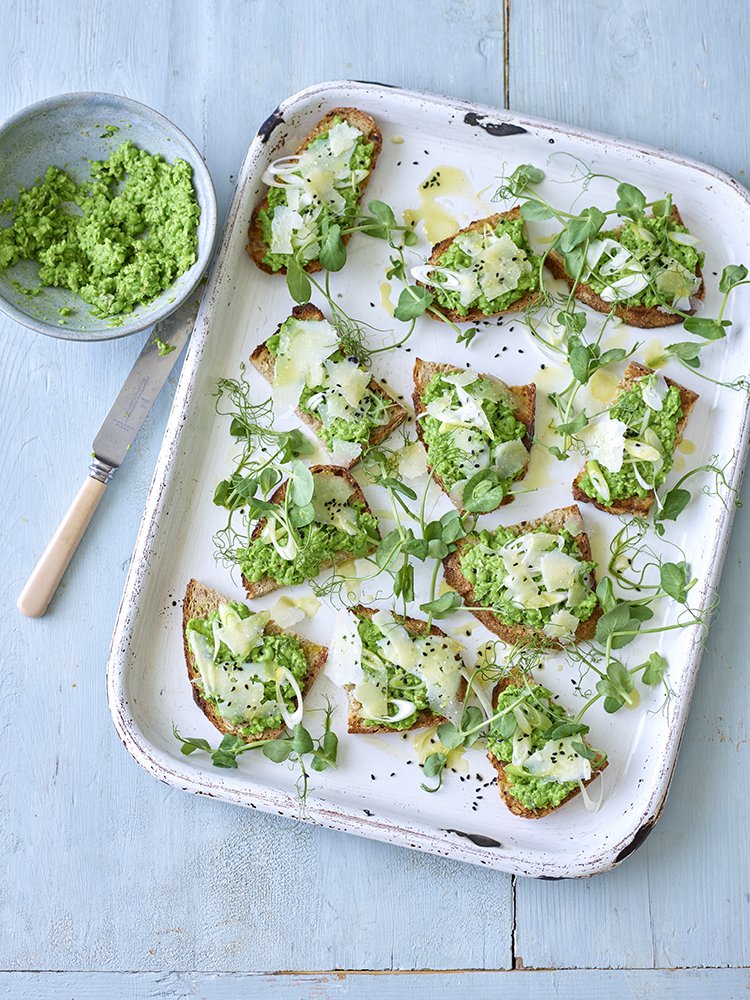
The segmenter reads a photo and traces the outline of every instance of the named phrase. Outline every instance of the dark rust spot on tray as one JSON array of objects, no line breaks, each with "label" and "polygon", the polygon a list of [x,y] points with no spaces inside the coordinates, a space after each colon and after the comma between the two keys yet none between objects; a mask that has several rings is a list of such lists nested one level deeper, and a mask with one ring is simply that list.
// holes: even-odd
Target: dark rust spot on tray
[{"label": "dark rust spot on tray", "polygon": [[269,139],[277,127],[285,121],[278,106],[266,119],[259,128],[257,133],[263,143],[267,143]]},{"label": "dark rust spot on tray", "polygon": [[614,864],[618,864],[641,846],[654,827],[656,820],[653,820],[640,827],[630,842],[619,852],[614,861]]},{"label": "dark rust spot on tray", "polygon": [[464,117],[464,122],[468,125],[481,128],[491,135],[497,137],[504,137],[519,134],[526,134],[527,130],[525,128],[505,122],[485,121],[487,116],[473,112],[469,112]]},{"label": "dark rust spot on tray", "polygon": [[501,848],[502,844],[498,841],[484,835],[478,834],[474,834],[454,829],[447,828],[445,832],[454,834],[470,841],[477,846],[482,847],[497,848]]}]

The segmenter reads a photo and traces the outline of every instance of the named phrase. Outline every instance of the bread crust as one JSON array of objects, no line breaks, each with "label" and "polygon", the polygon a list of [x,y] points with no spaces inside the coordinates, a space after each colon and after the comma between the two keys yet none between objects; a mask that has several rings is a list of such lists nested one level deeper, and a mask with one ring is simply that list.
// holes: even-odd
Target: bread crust
[{"label": "bread crust", "polygon": [[[387,401],[391,415],[386,423],[374,428],[363,451],[376,446],[386,439],[390,434],[408,418],[408,412],[376,379],[371,378],[367,388]],[[256,347],[249,358],[256,370],[272,385],[274,381],[275,359],[264,342]],[[306,321],[324,321],[325,317],[322,311],[310,303],[293,307],[291,316],[299,320]],[[327,448],[322,438],[322,423],[316,416],[306,413],[299,407],[294,411],[299,418],[313,430]],[[344,467],[350,469],[361,460],[359,455]],[[277,334],[283,324],[279,324],[276,331]]]},{"label": "bread crust", "polygon": [[[574,534],[574,539],[583,561],[592,561],[590,543],[579,508],[575,504],[551,511],[539,518],[523,521],[509,527],[518,528],[520,533],[527,533],[543,524],[549,526],[553,533],[559,533],[567,524],[574,523],[578,529]],[[547,647],[559,649],[561,645],[558,641],[547,637],[539,630],[517,623],[510,625],[503,623],[490,609],[470,611],[487,628],[509,644],[526,639],[540,639]],[[445,582],[458,592],[468,606],[477,606],[473,587],[460,570],[461,556],[471,545],[467,537],[459,540],[455,551],[443,560]],[[575,643],[594,638],[597,622],[603,611],[598,603],[590,617],[578,625],[574,639]],[[597,583],[593,569],[585,580],[593,590]]]},{"label": "bread crust", "polygon": [[[575,788],[556,806],[549,806],[536,810],[528,809],[510,793],[510,782],[505,770],[506,764],[489,751],[487,758],[498,773],[498,791],[507,808],[515,815],[527,819],[539,819],[560,808],[580,793],[580,785]],[[520,671],[515,670],[501,680],[496,687],[493,696],[493,703],[496,707],[500,696],[507,687],[513,685],[523,685],[527,680],[533,686],[538,686],[530,677],[526,678]],[[606,759],[594,769],[592,765],[592,773],[590,778],[583,782],[584,786],[590,785],[609,764]],[[584,738],[582,742],[588,746],[588,742]]]},{"label": "bread crust", "polygon": [[[614,306],[615,315],[630,326],[647,329],[671,326],[682,322],[682,316],[664,312],[654,306],[629,306],[625,303]],[[607,303],[588,284],[580,283],[576,286],[575,297],[595,310],[604,313],[610,313],[614,303]],[[556,278],[564,280],[573,289],[574,281],[567,273],[563,258],[557,251],[551,250],[546,259],[546,265]],[[700,280],[700,285],[697,291],[692,297],[702,301],[705,294],[705,285],[700,265],[696,265],[696,275]],[[679,225],[684,225],[677,206],[673,206],[670,218]],[[623,227],[619,227],[615,232],[619,233]],[[689,310],[690,314],[695,310]]]},{"label": "bread crust", "polygon": [[[347,731],[351,734],[403,733],[440,724],[448,720],[428,709],[421,710],[416,717],[415,722],[407,728],[396,730],[385,725],[376,723],[368,723],[361,718],[360,713],[361,705],[352,694],[353,685],[347,685],[349,704]],[[412,635],[428,635],[447,638],[446,633],[434,625],[428,627],[425,620],[394,614],[394,619]],[[350,608],[351,613],[360,618],[372,619],[377,610],[360,604]],[[458,694],[459,698],[463,698],[466,690],[466,680],[462,678]]]},{"label": "bread crust", "polygon": [[[349,471],[343,467],[323,464],[309,467],[312,475],[323,474],[345,479],[353,489],[352,498],[363,504],[366,512],[372,513],[362,490]],[[247,596],[252,599],[269,593],[284,585],[278,583],[269,577],[265,577],[254,583],[250,582],[243,574],[242,580]],[[320,566],[319,572],[348,561],[352,558],[350,553],[336,553],[331,560],[327,560]],[[287,483],[283,482],[274,492],[271,496],[269,502],[277,504],[281,504],[285,498]],[[252,542],[257,539],[265,526],[267,518],[259,520],[251,535]],[[368,549],[368,553],[372,552],[378,547],[376,542]]]},{"label": "bread crust", "polygon": [[[360,201],[370,180],[382,148],[382,134],[374,119],[368,114],[355,108],[341,107],[332,110],[320,120],[297,148],[294,155],[299,154],[309,147],[315,139],[330,128],[337,117],[361,131],[367,142],[373,143],[373,148],[369,171],[360,186]],[[263,260],[269,248],[263,240],[262,228],[259,221],[259,213],[268,207],[268,191],[253,210],[248,232],[247,252],[259,268],[269,274],[286,274],[287,268],[283,267],[275,271]],[[318,258],[307,263],[304,269],[311,273],[322,270],[322,264]],[[342,242],[347,245],[353,234],[349,233],[342,236]]]},{"label": "bread crust", "polygon": [[[585,473],[585,467],[577,475],[572,484],[572,494],[575,501],[590,503],[602,511],[616,515],[635,515],[647,517],[655,499],[654,490],[649,491],[646,497],[638,496],[616,500],[613,504],[606,505],[585,493],[579,484]],[[698,394],[664,375],[664,380],[668,386],[674,387],[679,391],[682,405],[682,415],[676,426],[677,432],[675,447],[682,439],[683,432],[692,409],[699,398]],[[624,392],[631,388],[634,383],[645,376],[653,374],[653,370],[637,362],[630,362],[618,386],[613,402]]]},{"label": "bread crust", "polygon": [[[466,233],[474,231],[481,231],[488,225],[494,228],[501,220],[514,221],[521,217],[519,205],[510,210],[474,221],[451,236],[434,245],[427,263],[436,265],[442,255],[446,252],[457,237]],[[533,305],[539,297],[539,291],[531,291],[521,297],[506,308],[492,313],[486,313],[477,307],[468,311],[466,315],[462,315],[456,309],[450,309],[440,306],[442,316],[454,323],[471,322],[478,322],[489,317],[522,311]],[[442,317],[429,312],[425,314],[442,323]],[[415,283],[423,287],[429,287],[420,280]]]},{"label": "bread crust", "polygon": [[[262,739],[276,739],[284,732],[286,727],[271,728],[251,736],[241,733],[241,725],[233,725],[221,717],[215,705],[205,698],[194,681],[200,675],[187,640],[186,627],[191,618],[204,618],[218,608],[219,604],[230,599],[192,578],[188,583],[183,601],[182,626],[184,657],[194,700],[203,713],[221,733],[237,735],[247,743]],[[307,673],[301,687],[303,702],[327,659],[329,649],[310,641],[269,621],[264,630],[264,635],[288,635],[300,641],[307,664]]]},{"label": "bread crust", "polygon": [[[416,420],[416,432],[427,454],[427,445],[424,438],[420,416],[426,411],[422,397],[429,383],[436,374],[458,373],[467,370],[445,363],[426,362],[417,357],[413,370],[414,390],[412,397]],[[526,433],[521,440],[529,453],[533,442],[535,417],[536,387],[535,383],[519,386],[508,386],[495,376],[483,373],[478,373],[482,378],[495,383],[510,391],[515,400],[514,416],[526,426]],[[450,492],[441,476],[433,473],[433,481],[450,497]],[[493,510],[513,502],[514,497],[508,494]],[[515,477],[514,481],[523,479],[528,471],[528,458],[521,474]],[[428,468],[432,473],[432,468],[428,460]],[[458,508],[463,514],[463,507]]]}]

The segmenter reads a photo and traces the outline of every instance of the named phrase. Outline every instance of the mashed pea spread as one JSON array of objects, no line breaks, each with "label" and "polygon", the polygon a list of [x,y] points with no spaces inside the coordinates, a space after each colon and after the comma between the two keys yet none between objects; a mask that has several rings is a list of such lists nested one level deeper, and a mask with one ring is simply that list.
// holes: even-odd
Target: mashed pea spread
[{"label": "mashed pea spread", "polygon": [[11,218],[11,224],[0,230],[0,270],[4,271],[24,259],[39,262],[39,285],[69,288],[91,306],[96,317],[115,317],[157,297],[197,260],[199,206],[194,193],[191,166],[180,158],[172,164],[125,141],[104,161],[90,161],[90,180],[78,185],[66,172],[53,165],[32,187],[20,191],[17,200],[8,199],[0,204],[0,213]]},{"label": "mashed pea spread", "polygon": [[234,725],[239,726],[246,735],[256,735],[281,726],[287,713],[295,707],[309,667],[298,637],[286,634],[265,634],[265,628],[271,618],[268,612],[251,613],[247,606],[237,602],[226,602],[221,604],[205,618],[191,618],[186,627],[186,638],[199,674],[194,681],[206,700],[213,704],[221,717]]},{"label": "mashed pea spread", "polygon": [[549,738],[556,730],[561,733],[561,726],[572,721],[571,716],[555,701],[551,691],[541,685],[512,683],[506,687],[497,700],[496,711],[499,716],[489,729],[488,748],[491,754],[504,763],[509,794],[530,811],[559,806],[581,783],[590,780],[594,769],[600,769],[606,760],[606,754],[595,750],[593,763],[583,754],[584,744],[580,734]]}]

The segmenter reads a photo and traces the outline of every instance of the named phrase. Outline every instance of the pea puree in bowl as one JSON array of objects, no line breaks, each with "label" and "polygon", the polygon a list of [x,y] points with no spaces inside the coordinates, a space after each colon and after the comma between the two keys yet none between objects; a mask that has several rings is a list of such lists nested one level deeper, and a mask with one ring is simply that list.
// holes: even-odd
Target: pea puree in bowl
[{"label": "pea puree in bowl", "polygon": [[123,97],[96,93],[79,93],[50,98],[19,112],[0,127],[0,161],[5,166],[0,181],[0,307],[18,322],[48,335],[75,340],[97,340],[125,336],[158,322],[181,305],[193,292],[208,264],[216,231],[216,202],[210,175],[198,151],[181,131],[152,109]]}]

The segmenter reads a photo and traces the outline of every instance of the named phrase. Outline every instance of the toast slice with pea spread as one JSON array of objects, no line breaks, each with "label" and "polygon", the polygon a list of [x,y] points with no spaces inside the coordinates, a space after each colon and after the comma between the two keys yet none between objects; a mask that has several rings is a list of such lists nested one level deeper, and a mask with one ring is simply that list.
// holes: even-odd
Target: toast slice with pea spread
[{"label": "toast slice with pea spread", "polygon": [[[597,621],[602,612],[595,593],[597,585],[589,540],[579,508],[573,505],[551,511],[539,518],[468,535],[457,542],[456,550],[443,560],[445,582],[460,594],[468,610],[491,631],[510,644],[524,640],[537,641],[551,648],[559,648],[566,643],[575,643],[594,638]],[[519,542],[523,537],[544,534],[542,541]],[[544,566],[541,561],[548,555],[552,556]]]},{"label": "toast slice with pea spread", "polygon": [[[309,467],[316,482],[321,481],[323,513],[317,513],[313,523],[297,530],[304,536],[303,545],[313,531],[320,535],[324,515],[340,512],[344,507],[354,508],[356,516],[351,525],[355,531],[355,547],[327,553],[321,560],[314,559],[315,573],[291,578],[287,584],[267,574],[251,580],[246,571],[247,563],[240,557],[238,561],[243,574],[242,579],[248,597],[253,598],[262,596],[282,586],[291,585],[313,578],[322,571],[371,553],[377,548],[380,538],[376,520],[359,485],[348,470],[334,465],[319,465]],[[268,517],[259,519],[251,535],[251,544],[266,544],[262,537],[268,522]],[[271,496],[269,502],[283,507],[287,489],[286,481],[278,487]],[[318,537],[315,544],[320,545],[322,540]]]},{"label": "toast slice with pea spread", "polygon": [[[382,147],[382,134],[374,119],[368,114],[355,108],[342,107],[334,109],[324,116],[300,144],[293,155],[298,156],[310,147],[315,141],[329,133],[332,127],[338,123],[343,123],[359,131],[361,138],[357,143],[367,160],[367,172],[356,186],[356,199],[346,205],[343,211],[326,213],[328,222],[345,224],[353,220],[362,197],[371,177]],[[258,267],[269,274],[277,273],[286,274],[287,267],[282,259],[285,254],[271,253],[269,239],[274,211],[277,204],[271,204],[269,198],[280,205],[286,205],[286,195],[278,203],[279,195],[270,195],[277,187],[271,187],[253,211],[248,232],[247,251]],[[317,257],[304,263],[304,268],[309,272],[316,272],[322,269],[321,261]],[[314,202],[308,207],[308,211],[320,212],[320,195],[314,192],[313,198],[318,200],[317,208]],[[315,192],[325,180],[322,171],[318,170],[317,184],[311,186]],[[341,233],[344,244],[349,243],[352,233]],[[358,155],[356,146],[351,156]],[[351,179],[347,190],[352,191]],[[276,184],[283,185],[276,176]]]},{"label": "toast slice with pea spread", "polygon": [[[587,476],[586,466],[576,477],[572,486],[573,497],[576,501],[591,503],[600,510],[617,515],[635,515],[647,517],[655,499],[654,489],[647,490],[644,495],[637,494],[612,500],[611,495],[608,503],[603,498],[590,495],[581,487]],[[674,449],[682,439],[684,429],[692,409],[699,398],[698,394],[664,375],[663,380],[668,390],[673,389],[679,393],[680,415],[675,426],[675,435],[671,454],[664,456],[664,460],[669,464],[664,474],[664,479],[671,466]],[[643,379],[655,374],[654,370],[635,362],[630,362],[617,389],[616,394],[611,405],[615,405],[623,395],[631,390]],[[608,491],[609,489],[605,479],[601,485]]]},{"label": "toast slice with pea spread", "polygon": [[[590,763],[569,744],[579,742],[590,751],[589,743],[581,734],[557,740],[547,755],[542,748],[546,745],[539,727],[532,726],[529,717],[524,712],[523,717],[530,732],[521,736],[521,744],[525,735],[528,742],[522,752],[536,750],[525,759],[536,757],[535,769],[548,771],[546,776],[535,776],[522,764],[512,765],[513,754],[507,752],[514,737],[501,735],[493,725],[487,733],[488,759],[497,772],[499,793],[508,809],[517,816],[527,819],[541,818],[561,807],[581,792],[581,786],[586,787],[608,766],[607,757],[600,750]],[[517,692],[521,710],[525,701],[529,701],[534,712],[543,714],[553,726],[570,721],[570,717],[546,688],[538,684],[518,670],[514,670],[499,682],[495,689],[493,700],[496,710],[504,697],[517,701],[513,695]],[[568,774],[577,776],[568,780],[555,779],[550,773],[555,770],[560,770],[567,765]],[[516,759],[523,755],[517,747]],[[547,728],[544,720],[540,719],[541,724]]]},{"label": "toast slice with pea spread", "polygon": [[[427,465],[433,479],[463,513],[463,504],[460,497],[455,497],[456,483],[447,482],[430,460],[430,447],[425,435],[424,421],[428,406],[424,398],[428,387],[437,375],[451,375],[466,376],[466,370],[449,364],[430,362],[417,358],[413,370],[414,389],[413,398],[417,434],[427,453]],[[533,383],[521,386],[508,386],[495,376],[478,373],[478,379],[492,384],[498,391],[498,399],[506,398],[512,409],[512,416],[525,427],[525,432],[521,438],[512,437],[507,444],[520,440],[526,453],[525,458],[520,448],[521,461],[512,468],[508,478],[508,484],[525,476],[528,468],[529,456],[534,434],[536,387]],[[469,429],[469,440],[476,438],[476,445],[492,444],[497,436],[484,435],[477,425]],[[506,493],[493,508],[482,507],[481,513],[487,513],[513,501],[514,497]],[[497,468],[497,463],[491,460],[489,465],[476,464],[470,476],[478,474],[485,468]],[[447,475],[450,463],[446,463]]]},{"label": "toast slice with pea spread", "polygon": [[[370,378],[366,391],[379,399],[385,408],[378,423],[373,426],[368,439],[361,447],[360,453],[348,460],[340,463],[346,468],[352,468],[360,459],[363,452],[381,443],[399,426],[408,418],[408,411],[374,378]],[[250,361],[259,373],[273,386],[276,368],[276,358],[268,346],[267,341],[255,348],[250,357]],[[324,443],[327,449],[333,453],[334,449],[326,439],[324,423],[315,413],[303,410],[300,402],[295,411],[299,418],[309,426]],[[291,318],[304,322],[326,322],[322,311],[310,303],[293,307]],[[276,336],[280,335],[284,322],[277,327]],[[345,359],[355,363],[357,359]]]},{"label": "toast slice with pea spread", "polygon": [[[430,648],[419,650],[418,655],[423,662],[432,654],[442,655],[445,661],[442,666],[451,665],[454,658],[456,662],[456,674],[447,681],[453,686],[446,696],[454,706],[461,708],[466,690],[466,681],[460,670],[464,665],[459,652],[459,644],[435,625],[430,626],[423,620],[392,614],[392,622],[387,623],[381,631],[386,639],[390,625],[400,626],[413,638],[433,637],[439,641]],[[359,685],[350,684],[345,686],[349,696],[348,733],[353,734],[366,734],[404,732],[437,725],[448,720],[439,712],[437,703],[420,709],[395,725],[369,720],[362,703],[356,696]],[[358,604],[349,610],[360,622],[372,622],[374,618],[385,613]],[[400,692],[396,692],[393,699],[386,700],[381,691],[381,698],[385,701],[386,710]],[[417,676],[404,667],[404,672],[412,677]],[[363,679],[367,676],[363,670]],[[403,655],[400,660],[403,665]],[[359,695],[364,698],[364,692]]]},{"label": "toast slice with pea spread", "polygon": [[[537,301],[539,294],[539,259],[533,252],[529,243],[519,205],[513,209],[474,221],[454,235],[434,245],[426,264],[451,270],[450,264],[440,260],[451,251],[457,239],[468,234],[484,234],[496,231],[502,222],[510,225],[502,227],[510,238],[520,252],[521,262],[511,256],[508,266],[513,270],[514,287],[490,299],[486,294],[480,293],[489,303],[501,303],[486,311],[477,304],[462,311],[451,301],[454,297],[450,290],[441,290],[441,284],[418,280],[417,284],[428,287],[435,297],[435,304],[445,318],[453,322],[477,322],[492,316],[525,310]],[[496,270],[490,273],[497,280],[499,289],[504,279],[503,274]],[[479,265],[475,263],[473,268],[469,266],[461,269],[471,273]],[[428,315],[437,320],[441,320],[440,316],[428,311]]]},{"label": "toast slice with pea spread", "polygon": [[[609,313],[614,308],[615,315],[624,322],[632,326],[646,329],[663,327],[678,324],[684,320],[682,316],[656,305],[643,305],[629,304],[626,299],[616,304],[612,301],[607,301],[586,282],[575,283],[574,278],[568,274],[563,257],[557,250],[550,250],[545,263],[556,278],[564,280],[571,288],[575,287],[575,295],[581,302],[602,313]],[[695,266],[695,276],[699,283],[698,288],[690,294],[691,304],[679,312],[691,314],[695,311],[692,300],[702,301],[705,294],[705,286],[699,259]],[[672,206],[669,218],[671,222],[680,227],[685,228],[681,215],[676,206]],[[635,225],[635,223],[627,223],[612,231],[611,237],[617,240],[628,225]]]},{"label": "toast slice with pea spread", "polygon": [[[236,610],[247,606],[235,604],[216,591],[191,578],[188,584],[183,602],[183,645],[186,665],[194,700],[203,713],[221,733],[237,735],[248,742],[263,739],[275,739],[285,731],[285,725],[257,728],[259,724],[250,722],[231,718],[231,696],[237,687],[247,692],[248,686],[242,679],[242,667],[238,667],[229,659],[216,664],[216,631],[203,651],[206,655],[213,654],[210,666],[219,678],[217,690],[225,688],[226,699],[209,691],[196,650],[201,651],[202,647],[191,638],[189,623],[197,621],[204,622],[211,617],[218,625],[220,638],[220,610],[229,607],[233,612],[232,621],[235,625],[239,619]],[[260,620],[258,624],[263,626],[258,638],[281,636],[289,638],[286,653],[301,674],[300,652],[305,661],[304,674],[296,679],[303,701],[327,659],[328,649],[279,627],[268,617],[267,621]],[[247,608],[249,620],[255,616]],[[264,620],[269,613],[262,612]],[[230,676],[233,666],[236,672]]]}]

